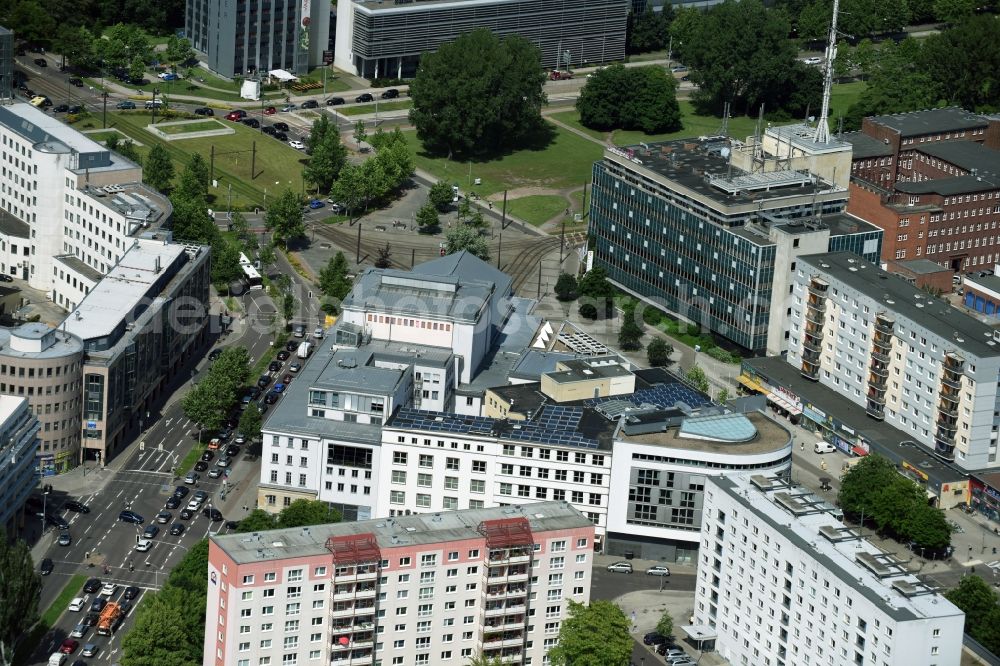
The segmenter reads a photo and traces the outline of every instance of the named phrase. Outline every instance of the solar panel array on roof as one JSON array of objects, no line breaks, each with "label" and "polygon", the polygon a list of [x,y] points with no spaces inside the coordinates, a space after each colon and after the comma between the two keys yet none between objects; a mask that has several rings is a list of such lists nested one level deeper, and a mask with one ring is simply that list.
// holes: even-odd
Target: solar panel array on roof
[{"label": "solar panel array on roof", "polygon": [[573,446],[583,448],[598,448],[598,441],[585,437],[576,432],[549,430],[543,426],[532,423],[526,422],[503,434],[500,438],[505,440],[537,443],[541,444]]},{"label": "solar panel array on roof", "polygon": [[556,429],[575,430],[581,420],[583,413],[582,408],[574,407],[553,406],[549,405],[544,407],[535,421],[541,426],[547,429]]},{"label": "solar panel array on roof", "polygon": [[393,426],[427,432],[463,434],[488,434],[502,430],[501,439],[542,444],[574,446],[584,448],[598,448],[598,441],[580,435],[576,430],[583,415],[582,408],[546,406],[535,420],[518,422],[511,427],[500,421],[489,418],[404,408],[399,410],[392,422]]},{"label": "solar panel array on roof", "polygon": [[584,403],[589,406],[596,406],[608,401],[617,401],[626,400],[637,406],[647,403],[652,404],[664,409],[673,407],[678,403],[683,403],[694,409],[711,405],[711,401],[702,394],[681,383],[667,383],[656,385],[650,388],[637,391],[628,396],[613,396],[587,399]]},{"label": "solar panel array on roof", "polygon": [[425,410],[417,410],[404,408],[399,410],[393,421],[396,426],[434,432],[446,432],[460,434],[488,434],[493,431],[495,420],[490,418],[471,416]]}]

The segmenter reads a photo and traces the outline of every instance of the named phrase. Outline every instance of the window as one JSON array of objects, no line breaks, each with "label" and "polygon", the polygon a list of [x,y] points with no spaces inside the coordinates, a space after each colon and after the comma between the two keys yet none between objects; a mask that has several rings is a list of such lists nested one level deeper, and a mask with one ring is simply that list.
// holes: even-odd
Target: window
[{"label": "window", "polygon": [[425,454],[419,454],[419,466],[425,468],[433,468],[433,455]]},{"label": "window", "polygon": [[407,461],[408,453],[404,452],[395,451],[393,454],[393,464],[406,465]]},{"label": "window", "polygon": [[445,476],[445,490],[458,490],[458,477]]},{"label": "window", "polygon": [[485,493],[485,480],[479,479],[472,479],[470,482],[470,492],[480,494]]},{"label": "window", "polygon": [[459,459],[452,457],[446,457],[446,469],[448,470],[459,471]]},{"label": "window", "polygon": [[436,566],[436,554],[425,554],[421,556],[421,567],[431,567]]},{"label": "window", "polygon": [[243,578],[243,585],[250,585],[254,584],[254,575],[244,575]]},{"label": "window", "polygon": [[480,460],[473,460],[472,463],[472,473],[486,473],[486,461]]},{"label": "window", "polygon": [[406,484],[406,471],[402,470],[393,470],[391,474],[391,483],[396,484]]},{"label": "window", "polygon": [[394,490],[390,492],[390,503],[400,505],[405,503],[405,492],[401,491]]},{"label": "window", "polygon": [[420,493],[416,493],[416,506],[419,508],[431,508],[431,495]]},{"label": "window", "polygon": [[432,487],[433,477],[431,474],[423,473],[418,473],[417,480],[417,485],[420,487]]},{"label": "window", "polygon": [[442,507],[447,510],[454,510],[458,509],[458,497],[446,497],[448,496],[442,498]]},{"label": "window", "polygon": [[297,582],[302,580],[303,573],[303,569],[293,569],[288,572],[287,582]]}]

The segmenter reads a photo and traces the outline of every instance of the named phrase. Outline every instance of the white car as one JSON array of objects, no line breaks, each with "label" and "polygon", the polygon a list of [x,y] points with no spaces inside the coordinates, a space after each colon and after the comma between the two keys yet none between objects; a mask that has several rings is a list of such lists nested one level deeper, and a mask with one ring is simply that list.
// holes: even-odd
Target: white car
[{"label": "white car", "polygon": [[113,583],[109,582],[103,584],[99,594],[102,596],[113,596],[117,589],[117,585]]},{"label": "white car", "polygon": [[661,576],[665,577],[670,576],[670,572],[668,567],[659,565],[657,566],[653,566],[646,570],[646,575]]},{"label": "white car", "polygon": [[823,59],[820,57],[808,57],[803,60],[803,62],[808,65],[817,65],[822,63]]},{"label": "white car", "polygon": [[296,140],[290,140],[288,143],[290,147],[295,148],[293,149],[301,150],[305,148],[305,144],[303,142]]},{"label": "white car", "polygon": [[149,551],[153,543],[152,539],[140,539],[135,545],[134,549],[139,552],[144,552]]},{"label": "white car", "polygon": [[82,598],[77,597],[77,598],[72,599],[68,607],[68,610],[74,612],[78,612],[82,610],[86,601]]},{"label": "white car", "polygon": [[633,573],[633,568],[631,563],[626,561],[620,561],[607,565],[607,571],[612,572],[619,572],[629,574]]},{"label": "white car", "polygon": [[202,502],[196,499],[191,499],[186,508],[189,510],[197,512],[201,508]]}]

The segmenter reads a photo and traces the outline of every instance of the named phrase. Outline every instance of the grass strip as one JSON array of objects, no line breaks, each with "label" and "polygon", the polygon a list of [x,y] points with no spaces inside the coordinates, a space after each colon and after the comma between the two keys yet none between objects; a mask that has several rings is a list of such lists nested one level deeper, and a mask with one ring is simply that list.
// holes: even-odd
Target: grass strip
[{"label": "grass strip", "polygon": [[77,596],[87,579],[86,574],[76,574],[68,579],[60,593],[52,603],[41,616],[39,620],[20,642],[13,656],[12,662],[13,666],[24,666],[29,663],[33,652],[42,642],[46,633],[54,626],[73,598]]}]

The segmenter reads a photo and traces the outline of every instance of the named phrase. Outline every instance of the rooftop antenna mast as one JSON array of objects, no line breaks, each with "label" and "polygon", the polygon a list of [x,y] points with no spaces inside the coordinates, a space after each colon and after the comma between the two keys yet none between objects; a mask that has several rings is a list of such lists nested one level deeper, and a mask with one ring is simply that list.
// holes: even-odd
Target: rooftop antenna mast
[{"label": "rooftop antenna mast", "polygon": [[763,171],[764,161],[764,157],[762,145],[762,138],[764,130],[764,104],[762,103],[760,107],[759,113],[754,132],[752,160],[754,171]]},{"label": "rooftop antenna mast", "polygon": [[730,102],[724,102],[724,109],[721,122],[721,125],[716,135],[728,137],[729,135],[729,127],[728,122],[730,115]]},{"label": "rooftop antenna mast", "polygon": [[829,106],[833,79],[833,64],[836,57],[837,22],[839,10],[839,0],[834,0],[832,16],[825,55],[825,66],[823,95],[821,112],[815,130],[813,139],[816,144],[828,144],[831,138],[828,123]]}]

